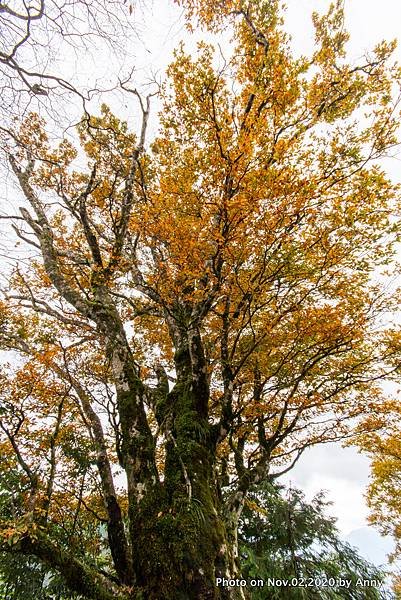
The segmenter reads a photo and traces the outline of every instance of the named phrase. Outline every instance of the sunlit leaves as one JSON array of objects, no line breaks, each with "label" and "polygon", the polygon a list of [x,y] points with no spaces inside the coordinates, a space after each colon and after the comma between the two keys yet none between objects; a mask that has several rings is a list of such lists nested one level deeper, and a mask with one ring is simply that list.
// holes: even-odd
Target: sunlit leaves
[{"label": "sunlit leaves", "polygon": [[[93,532],[85,538],[85,550],[91,557],[103,547],[98,523],[114,518],[109,499],[118,504],[113,482],[117,463],[127,473],[131,518],[159,476],[160,490],[169,476],[167,465],[176,464],[175,485],[192,493],[187,452],[209,441],[210,473],[217,468],[227,495],[244,494],[251,484],[289,469],[308,446],[373,431],[381,425],[389,401],[378,383],[396,370],[400,335],[383,322],[399,302],[399,291],[384,287],[400,240],[399,191],[376,162],[396,144],[400,72],[392,63],[393,44],[382,44],[358,64],[348,63],[341,2],[334,3],[325,16],[313,16],[317,46],[311,57],[294,57],[278,2],[224,2],[218,15],[215,2],[181,2],[214,32],[231,26],[232,44],[224,52],[202,41],[191,55],[182,44],[176,51],[160,93],[159,129],[148,147],[144,142],[148,113],[143,99],[137,97],[144,124],[138,136],[105,105],[97,116],[85,115],[78,127],[77,150],[68,142],[50,144],[44,123],[36,116],[21,126],[12,165],[31,211],[22,209],[15,231],[37,254],[13,273],[7,298],[0,308],[2,345],[24,356],[18,372],[4,374],[4,446],[7,459],[31,490],[18,494],[27,515],[44,509],[47,523],[75,547],[80,532]],[[193,402],[187,415],[180,413],[186,402]],[[119,540],[125,538],[120,517]],[[213,485],[207,480],[205,499]],[[120,501],[125,517],[127,499]]]}]

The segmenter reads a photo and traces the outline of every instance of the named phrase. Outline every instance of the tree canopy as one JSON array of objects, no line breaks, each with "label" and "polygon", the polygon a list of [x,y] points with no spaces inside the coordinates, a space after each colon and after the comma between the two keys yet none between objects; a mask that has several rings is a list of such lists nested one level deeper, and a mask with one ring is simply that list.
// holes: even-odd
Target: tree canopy
[{"label": "tree canopy", "polygon": [[348,438],[359,424],[373,431],[387,400],[379,382],[398,369],[398,329],[384,326],[385,316],[397,306],[399,291],[383,285],[400,237],[399,191],[377,162],[395,146],[399,112],[400,68],[392,63],[394,44],[382,42],[357,64],[348,62],[341,2],[331,5],[326,15],[313,15],[316,45],[312,56],[294,57],[278,1],[226,2],[220,5],[203,1],[181,3],[215,33],[230,28],[233,40],[224,57],[211,43],[201,42],[195,57],[179,46],[158,94],[161,105],[158,131],[152,140],[146,138],[152,100],[130,87],[126,91],[142,122],[135,132],[105,104],[97,115],[85,114],[78,126],[75,143],[65,137],[54,143],[41,116],[34,113],[3,133],[3,147],[18,186],[18,215],[10,210],[7,219],[28,254],[14,268],[0,307],[1,348],[12,354],[1,375],[2,549],[35,557],[62,575],[69,590],[97,600],[124,599],[244,598],[244,590],[215,586],[216,578],[239,576],[238,521],[251,487],[287,472],[310,445]]}]

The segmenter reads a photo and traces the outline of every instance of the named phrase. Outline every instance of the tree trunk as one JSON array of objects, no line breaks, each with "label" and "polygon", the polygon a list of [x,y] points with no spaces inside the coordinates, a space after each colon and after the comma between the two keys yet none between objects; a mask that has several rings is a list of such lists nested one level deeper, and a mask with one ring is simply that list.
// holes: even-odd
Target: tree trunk
[{"label": "tree trunk", "polygon": [[133,540],[133,556],[137,583],[143,591],[143,597],[152,600],[209,600],[243,598],[239,588],[216,586],[216,577],[229,578],[238,576],[231,567],[236,563],[233,559],[222,511],[222,500],[215,474],[215,442],[207,416],[208,397],[204,398],[205,388],[201,385],[194,385],[194,374],[190,363],[188,346],[184,345],[176,354],[177,382],[173,390],[160,400],[156,409],[156,416],[166,438],[166,449],[164,479],[131,510],[131,523]]},{"label": "tree trunk", "polygon": [[168,500],[168,494],[165,486],[161,485],[159,490],[155,490],[154,498],[145,498],[137,511],[135,524],[136,544],[134,550],[134,565],[136,573],[136,583],[143,592],[143,597],[148,599],[183,600],[230,598],[229,594],[224,596],[221,589],[215,587],[215,577],[229,576],[225,568],[227,548],[224,525],[213,505],[205,507],[197,497],[190,501],[185,494],[176,493],[172,505]]}]

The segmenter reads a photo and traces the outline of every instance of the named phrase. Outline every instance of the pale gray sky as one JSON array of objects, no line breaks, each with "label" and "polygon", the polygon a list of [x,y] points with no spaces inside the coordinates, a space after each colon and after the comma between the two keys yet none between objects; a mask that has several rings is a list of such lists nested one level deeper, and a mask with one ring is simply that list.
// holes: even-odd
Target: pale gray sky
[{"label": "pale gray sky", "polygon": [[[294,470],[288,474],[287,480],[301,487],[309,499],[321,489],[327,490],[327,498],[333,502],[330,513],[338,518],[338,526],[341,532],[352,544],[357,545],[364,556],[379,563],[384,562],[385,554],[392,550],[391,540],[385,540],[366,528],[368,512],[364,496],[369,479],[369,460],[352,448],[343,448],[337,443],[312,449],[303,456]],[[346,14],[346,26],[351,35],[349,45],[350,55],[356,59],[362,56],[382,40],[399,39],[399,45],[396,50],[396,59],[401,62],[401,2],[397,0],[345,0]],[[313,47],[313,39],[311,35],[310,15],[313,10],[320,10],[330,3],[326,0],[288,0],[288,26],[293,38],[294,47],[300,52],[310,51]],[[394,180],[401,181],[401,159],[396,157],[383,163]]]}]

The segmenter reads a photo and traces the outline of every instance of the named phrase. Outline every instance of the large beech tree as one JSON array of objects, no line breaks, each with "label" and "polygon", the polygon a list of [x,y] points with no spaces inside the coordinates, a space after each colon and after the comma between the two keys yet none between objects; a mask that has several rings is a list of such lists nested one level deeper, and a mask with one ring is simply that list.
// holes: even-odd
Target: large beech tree
[{"label": "large beech tree", "polygon": [[347,64],[342,8],[338,2],[323,16],[313,16],[317,44],[311,57],[293,57],[276,0],[233,1],[220,3],[201,1],[181,3],[216,33],[231,27],[233,40],[225,58],[212,45],[201,43],[195,58],[179,47],[160,91],[159,131],[150,144],[145,137],[152,102],[133,91],[130,96],[142,122],[135,134],[104,105],[99,116],[85,115],[78,128],[77,149],[64,138],[56,147],[48,140],[45,123],[33,113],[3,143],[21,195],[19,214],[8,214],[20,243],[29,250],[14,270],[0,310],[2,348],[14,353],[2,372],[1,425],[2,549],[34,556],[62,575],[70,589],[92,599],[216,599],[244,597],[246,589],[216,587],[215,578],[238,577],[237,525],[249,488],[290,469],[308,446],[348,437],[357,423],[383,408],[379,381],[397,367],[392,332],[384,329],[383,319],[397,302],[397,292],[382,284],[399,236],[399,193],[376,162],[396,144],[400,71],[390,63],[393,44],[382,43],[357,64]]}]

